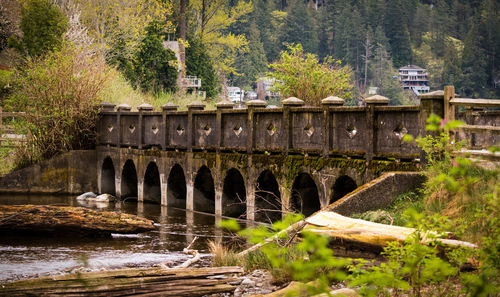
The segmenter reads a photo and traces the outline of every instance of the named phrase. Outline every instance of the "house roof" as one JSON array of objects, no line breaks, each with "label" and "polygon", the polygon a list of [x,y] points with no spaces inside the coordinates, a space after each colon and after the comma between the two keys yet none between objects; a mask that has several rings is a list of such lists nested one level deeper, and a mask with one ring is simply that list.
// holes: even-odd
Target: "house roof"
[{"label": "house roof", "polygon": [[401,67],[400,66],[399,70],[426,70],[418,66],[414,65],[409,65]]}]

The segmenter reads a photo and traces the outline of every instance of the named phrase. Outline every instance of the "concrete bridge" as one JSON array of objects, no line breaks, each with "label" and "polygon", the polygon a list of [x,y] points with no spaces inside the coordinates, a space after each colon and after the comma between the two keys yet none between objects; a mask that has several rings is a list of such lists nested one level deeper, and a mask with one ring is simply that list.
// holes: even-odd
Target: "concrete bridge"
[{"label": "concrete bridge", "polygon": [[421,104],[417,106],[388,106],[389,99],[379,96],[367,98],[365,107],[347,107],[342,99],[334,97],[323,99],[321,107],[305,107],[302,100],[295,98],[284,99],[282,108],[266,108],[266,102],[258,100],[248,101],[246,109],[235,109],[231,103],[219,103],[216,110],[204,110],[204,104],[190,104],[187,111],[177,111],[177,105],[165,104],[160,112],[149,105],[140,105],[135,112],[127,105],[102,104],[98,128],[97,162],[98,192],[114,194],[120,198],[135,197],[140,201],[150,201],[186,209],[254,220],[279,219],[282,212],[295,211],[308,215],[340,198],[357,187],[388,171],[409,171],[419,169],[421,151],[415,146],[402,140],[405,134],[423,135],[427,117],[432,113],[444,116],[447,107],[443,91],[420,96]]}]

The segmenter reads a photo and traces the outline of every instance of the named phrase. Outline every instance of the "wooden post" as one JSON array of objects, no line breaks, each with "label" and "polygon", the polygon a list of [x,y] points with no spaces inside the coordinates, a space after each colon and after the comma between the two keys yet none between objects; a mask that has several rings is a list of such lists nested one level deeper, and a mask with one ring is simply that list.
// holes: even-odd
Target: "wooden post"
[{"label": "wooden post", "polygon": [[455,98],[455,95],[454,86],[445,86],[444,91],[444,119],[446,119],[449,121],[455,120],[455,106],[450,103],[451,100]]}]

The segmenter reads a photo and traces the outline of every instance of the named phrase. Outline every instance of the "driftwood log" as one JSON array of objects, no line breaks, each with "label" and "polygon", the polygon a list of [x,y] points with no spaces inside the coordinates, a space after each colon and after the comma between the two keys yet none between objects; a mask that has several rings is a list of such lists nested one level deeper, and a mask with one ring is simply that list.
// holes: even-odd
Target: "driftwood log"
[{"label": "driftwood log", "polygon": [[102,212],[79,207],[62,206],[30,205],[0,205],[0,233],[14,233],[66,235],[101,236],[108,236],[112,233],[129,234],[139,233],[155,229],[153,221],[128,214],[120,214],[113,212]]},{"label": "driftwood log", "polygon": [[126,296],[201,296],[207,294],[211,294],[234,291],[237,286],[230,284],[238,280],[233,275],[244,273],[242,268],[233,266],[234,267],[164,269],[158,268],[113,270],[55,276],[19,281],[0,285],[0,296],[7,296]]},{"label": "driftwood log", "polygon": [[[319,211],[307,218],[291,225],[273,236],[239,253],[238,256],[241,257],[249,253],[259,249],[263,246],[283,237],[283,235],[292,236],[304,230],[326,235],[332,238],[328,246],[334,250],[336,256],[356,258],[378,258],[388,242],[395,241],[402,242],[415,231],[415,229],[391,225],[380,224],[363,220],[346,217],[334,212],[326,211]],[[471,243],[457,240],[445,239],[437,239],[442,245],[450,248],[459,247],[476,248],[477,246]],[[424,242],[430,241],[424,238]]]}]

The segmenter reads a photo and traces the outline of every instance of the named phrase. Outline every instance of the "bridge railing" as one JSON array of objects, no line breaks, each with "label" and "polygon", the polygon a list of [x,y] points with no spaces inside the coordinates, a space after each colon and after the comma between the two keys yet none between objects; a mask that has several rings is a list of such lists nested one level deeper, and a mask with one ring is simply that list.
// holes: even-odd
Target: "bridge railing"
[{"label": "bridge railing", "polygon": [[131,111],[131,106],[123,105],[116,106],[103,103],[98,126],[99,144],[123,147],[145,148],[156,147],[166,150],[193,150],[285,153],[302,153],[322,155],[344,155],[369,159],[382,158],[415,159],[419,157],[420,149],[402,140],[405,134],[419,135],[421,131],[419,122],[420,106],[387,106],[389,99],[379,96],[366,99],[367,106],[363,107],[342,106],[343,102],[341,98],[325,98],[321,107],[305,107],[302,100],[295,98],[284,99],[282,108],[266,108],[266,101],[254,100],[247,102],[248,109],[234,109],[232,103],[219,103],[216,110],[204,110],[204,104],[190,104],[187,111],[177,111],[177,106],[169,104],[163,106],[161,112],[155,111],[148,105],[140,105],[137,111]]},{"label": "bridge railing", "polygon": [[486,149],[493,145],[500,143],[500,100],[492,99],[483,99],[457,98],[453,86],[446,86],[444,92],[444,102],[445,106],[444,113],[444,118],[448,120],[453,120],[457,119],[462,121],[466,124],[456,129],[455,140],[466,140],[468,148],[474,150]]},{"label": "bridge railing", "polygon": [[[206,151],[225,151],[312,154],[327,156],[345,156],[365,158],[369,160],[376,158],[392,158],[408,160],[420,158],[421,150],[413,144],[402,141],[405,134],[416,136],[425,134],[426,118],[433,113],[445,118],[464,118],[468,124],[459,132],[457,137],[471,139],[472,146],[486,146],[498,143],[499,111],[475,110],[477,106],[497,107],[498,103],[493,100],[461,99],[448,96],[450,89],[444,91],[437,91],[420,96],[421,104],[417,106],[388,106],[389,99],[378,95],[365,99],[366,106],[362,107],[343,106],[344,100],[336,97],[324,98],[321,107],[307,107],[302,100],[293,97],[283,100],[283,108],[267,108],[265,100],[248,100],[246,109],[237,109],[229,102],[217,103],[217,110],[204,110],[205,105],[201,103],[190,104],[187,111],[178,111],[178,106],[171,104],[164,105],[161,112],[153,110],[152,106],[143,104],[134,111],[127,105],[102,104],[98,127],[98,144],[122,147],[145,148],[157,147],[165,150]],[[486,137],[468,138],[470,133],[475,134],[487,130]],[[466,112],[456,112],[454,107],[459,105],[466,106]]]}]

